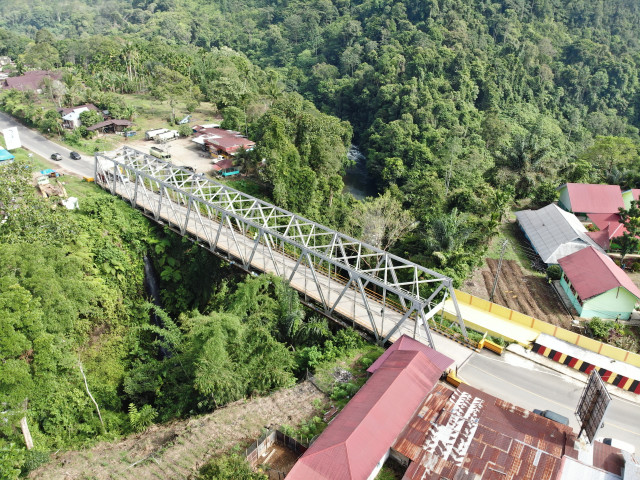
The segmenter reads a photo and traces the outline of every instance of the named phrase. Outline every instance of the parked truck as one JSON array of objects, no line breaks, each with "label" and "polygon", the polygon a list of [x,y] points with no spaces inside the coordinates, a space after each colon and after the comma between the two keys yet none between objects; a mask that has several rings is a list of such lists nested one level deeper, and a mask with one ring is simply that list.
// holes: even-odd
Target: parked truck
[{"label": "parked truck", "polygon": [[157,143],[165,143],[179,137],[179,132],[176,130],[169,130],[167,131],[159,134],[154,137],[154,141]]},{"label": "parked truck", "polygon": [[166,128],[163,128],[159,129],[149,130],[145,132],[145,140],[152,140],[158,135],[170,131]]}]

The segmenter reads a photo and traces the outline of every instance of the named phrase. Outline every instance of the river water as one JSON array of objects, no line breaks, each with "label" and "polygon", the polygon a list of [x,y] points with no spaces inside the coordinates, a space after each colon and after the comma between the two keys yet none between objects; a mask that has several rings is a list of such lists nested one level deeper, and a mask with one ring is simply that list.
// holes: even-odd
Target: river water
[{"label": "river water", "polygon": [[375,182],[373,181],[366,168],[366,158],[359,150],[357,146],[351,145],[347,155],[349,159],[355,162],[354,166],[346,170],[343,180],[345,185],[343,192],[352,194],[357,200],[362,200],[366,197],[376,196]]}]

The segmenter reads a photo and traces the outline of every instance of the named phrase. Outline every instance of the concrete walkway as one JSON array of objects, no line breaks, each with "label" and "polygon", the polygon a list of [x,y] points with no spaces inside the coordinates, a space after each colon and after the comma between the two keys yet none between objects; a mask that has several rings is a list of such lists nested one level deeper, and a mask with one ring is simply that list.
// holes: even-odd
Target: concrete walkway
[{"label": "concrete walkway", "polygon": [[[471,305],[460,303],[459,307],[466,326],[483,333],[488,331],[490,335],[500,336],[523,345],[530,345],[537,337],[539,332],[533,329],[512,322],[502,317],[487,311],[476,308]],[[450,314],[454,314],[455,310],[452,300],[449,298],[445,304],[445,311]]]}]

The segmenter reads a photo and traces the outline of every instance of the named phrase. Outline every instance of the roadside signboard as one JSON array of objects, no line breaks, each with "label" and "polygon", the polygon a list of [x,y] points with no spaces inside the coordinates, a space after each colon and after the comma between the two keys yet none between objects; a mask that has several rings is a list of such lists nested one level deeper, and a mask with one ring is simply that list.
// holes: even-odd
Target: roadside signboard
[{"label": "roadside signboard", "polygon": [[581,427],[579,436],[585,432],[590,443],[592,443],[599,429],[603,424],[604,417],[611,401],[611,397],[607,390],[605,385],[597,371],[593,370],[590,375],[588,382],[583,392],[575,412]]},{"label": "roadside signboard", "polygon": [[6,148],[9,151],[17,148],[21,148],[21,143],[17,127],[11,127],[3,130],[2,132],[5,140]]}]

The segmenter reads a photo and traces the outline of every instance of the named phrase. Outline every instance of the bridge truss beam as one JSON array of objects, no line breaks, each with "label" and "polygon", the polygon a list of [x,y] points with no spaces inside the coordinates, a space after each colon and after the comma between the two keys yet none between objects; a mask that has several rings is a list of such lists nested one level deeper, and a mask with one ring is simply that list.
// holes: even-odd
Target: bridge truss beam
[{"label": "bridge truss beam", "polygon": [[443,310],[446,298],[450,295],[463,337],[467,335],[450,278],[244,193],[177,166],[125,146],[113,155],[95,154],[95,182],[106,190],[125,199],[148,216],[201,244],[213,252],[241,265],[246,270],[256,270],[280,276],[308,299],[313,300],[319,310],[329,317],[340,315],[371,330],[378,342],[388,341],[396,334],[407,333],[413,325],[413,337],[420,336],[424,342],[434,347],[427,321]]}]

